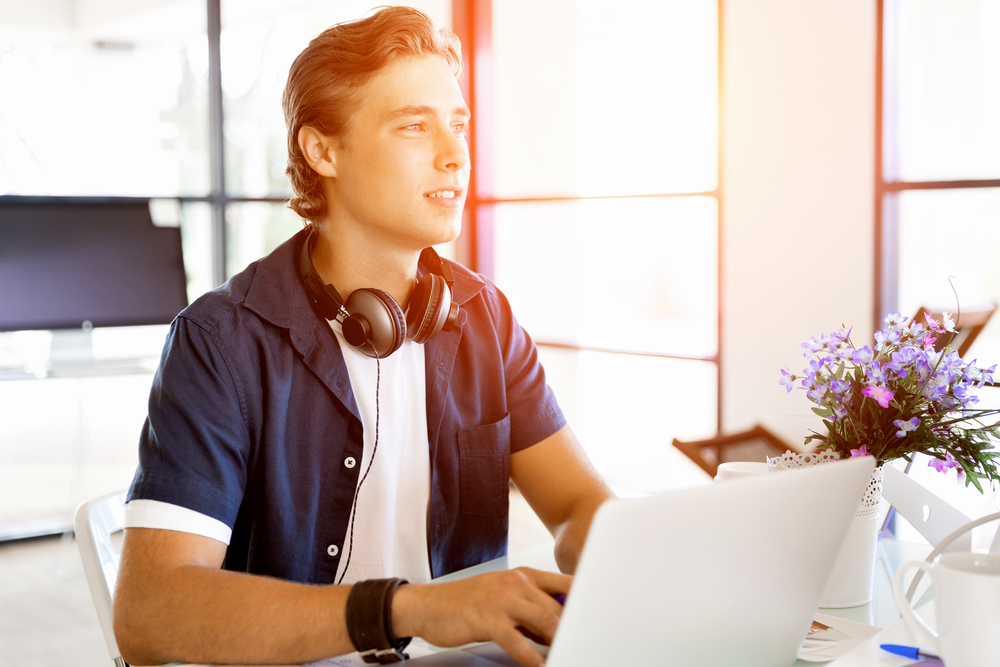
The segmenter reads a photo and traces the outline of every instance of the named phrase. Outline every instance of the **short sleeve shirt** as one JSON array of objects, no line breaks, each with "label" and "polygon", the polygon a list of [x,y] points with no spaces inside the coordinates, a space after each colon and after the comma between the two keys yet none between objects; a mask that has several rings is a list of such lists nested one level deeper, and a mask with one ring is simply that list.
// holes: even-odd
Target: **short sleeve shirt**
[{"label": "short sleeve shirt", "polygon": [[[328,323],[315,313],[294,267],[305,237],[302,231],[270,254],[185,309],[172,324],[154,381],[139,447],[139,465],[127,498],[155,500],[181,506],[219,520],[233,530],[223,567],[296,581],[322,583],[335,581],[360,469],[363,449],[362,424],[341,350]],[[427,532],[431,573],[433,578],[506,554],[510,455],[546,439],[566,422],[548,385],[533,342],[514,317],[503,294],[486,279],[454,263],[454,299],[462,308],[454,329],[439,333],[425,344],[425,387],[431,482]]]}]

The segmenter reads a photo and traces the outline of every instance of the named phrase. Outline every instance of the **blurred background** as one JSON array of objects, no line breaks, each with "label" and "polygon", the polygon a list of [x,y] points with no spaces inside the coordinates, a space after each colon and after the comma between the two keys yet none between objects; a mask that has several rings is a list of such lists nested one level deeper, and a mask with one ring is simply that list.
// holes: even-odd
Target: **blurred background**
[{"label": "blurred background", "polygon": [[[1000,0],[844,0],[835,3],[763,0],[423,0],[411,3],[460,36],[465,54],[462,88],[472,109],[473,178],[462,237],[441,251],[493,279],[508,296],[521,323],[538,343],[549,379],[571,424],[601,473],[622,493],[646,493],[705,483],[710,477],[669,444],[764,425],[793,444],[820,425],[802,392],[779,387],[779,368],[803,369],[802,342],[815,335],[852,326],[854,341],[868,341],[887,309],[912,316],[920,306],[955,311],[955,289],[964,309],[1000,299]],[[287,205],[286,137],[279,101],[290,63],[312,37],[334,23],[367,15],[373,4],[350,0],[0,0],[0,198],[31,204],[62,196],[83,203],[149,201],[152,224],[180,231],[186,298],[191,301],[263,256],[302,227]],[[136,442],[166,325],[95,326],[91,349],[103,372],[54,372],[46,365],[53,332],[38,329],[0,331],[0,489],[0,538],[61,531],[76,502],[128,486],[136,464]],[[996,489],[982,496],[917,460],[913,476],[974,517],[997,509]],[[1000,362],[1000,318],[994,318],[967,355],[985,366]],[[981,402],[1000,405],[1000,389],[986,388]]]}]

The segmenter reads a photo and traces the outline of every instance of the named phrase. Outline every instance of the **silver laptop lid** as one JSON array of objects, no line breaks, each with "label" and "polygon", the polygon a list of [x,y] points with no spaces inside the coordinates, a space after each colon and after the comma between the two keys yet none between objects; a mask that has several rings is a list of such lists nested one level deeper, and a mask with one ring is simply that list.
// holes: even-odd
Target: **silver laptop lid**
[{"label": "silver laptop lid", "polygon": [[867,457],[801,470],[782,472],[663,494],[652,498],[607,502],[595,517],[547,664],[551,667],[621,664],[761,666],[791,665],[809,626],[821,593],[870,478],[875,459]]}]

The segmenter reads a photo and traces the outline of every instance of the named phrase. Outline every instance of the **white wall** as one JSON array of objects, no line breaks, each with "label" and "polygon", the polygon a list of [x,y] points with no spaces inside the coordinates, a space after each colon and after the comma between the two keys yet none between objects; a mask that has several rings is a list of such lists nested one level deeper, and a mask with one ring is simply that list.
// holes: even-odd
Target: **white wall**
[{"label": "white wall", "polygon": [[868,341],[872,335],[876,9],[875,0],[723,0],[723,206],[723,431],[730,432],[761,423],[799,445],[809,429],[822,427],[800,389],[788,394],[778,383],[782,366],[798,373],[807,365],[800,344],[811,336],[854,325],[853,341]]}]

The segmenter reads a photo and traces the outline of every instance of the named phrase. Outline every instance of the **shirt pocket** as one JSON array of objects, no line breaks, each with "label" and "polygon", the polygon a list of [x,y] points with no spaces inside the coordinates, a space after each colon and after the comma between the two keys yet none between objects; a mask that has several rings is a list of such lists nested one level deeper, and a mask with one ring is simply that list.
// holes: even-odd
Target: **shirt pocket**
[{"label": "shirt pocket", "polygon": [[458,435],[461,491],[460,502],[462,513],[485,516],[504,516],[508,513],[510,460],[509,448],[510,434],[510,418],[509,414],[497,422],[459,431]]}]

